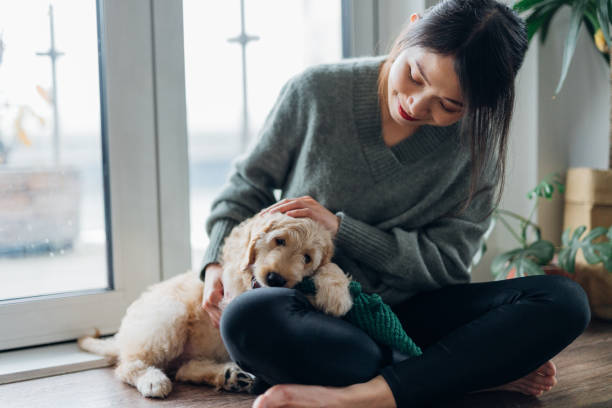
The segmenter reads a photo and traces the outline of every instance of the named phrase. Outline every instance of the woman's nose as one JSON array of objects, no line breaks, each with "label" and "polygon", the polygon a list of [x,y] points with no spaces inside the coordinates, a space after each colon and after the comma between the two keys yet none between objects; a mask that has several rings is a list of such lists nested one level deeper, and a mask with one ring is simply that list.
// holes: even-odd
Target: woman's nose
[{"label": "woman's nose", "polygon": [[427,99],[421,95],[413,95],[409,97],[408,104],[410,110],[412,115],[417,119],[421,119],[426,117],[428,113]]}]

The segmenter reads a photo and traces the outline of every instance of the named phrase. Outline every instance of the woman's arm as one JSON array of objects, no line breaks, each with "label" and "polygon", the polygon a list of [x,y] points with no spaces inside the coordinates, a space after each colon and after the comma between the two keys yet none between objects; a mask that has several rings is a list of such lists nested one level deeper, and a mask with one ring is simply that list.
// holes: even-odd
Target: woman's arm
[{"label": "woman's arm", "polygon": [[474,197],[469,207],[459,215],[442,217],[419,229],[407,230],[398,227],[385,231],[356,219],[342,212],[337,213],[341,221],[336,238],[336,245],[343,250],[345,254],[366,266],[384,282],[396,286],[408,285],[415,290],[429,290],[449,284],[465,283],[469,281],[471,261],[481,242],[482,237],[489,226],[493,197],[493,188],[489,188]]},{"label": "woman's arm", "polygon": [[207,265],[218,262],[223,241],[236,225],[275,202],[274,189],[283,188],[292,165],[294,156],[303,134],[303,104],[300,87],[294,77],[283,87],[277,100],[258,136],[258,140],[247,155],[243,156],[234,163],[234,169],[222,191],[213,202],[211,212],[206,222],[206,231],[210,238],[210,242],[201,265],[201,278],[204,279],[204,273]]}]

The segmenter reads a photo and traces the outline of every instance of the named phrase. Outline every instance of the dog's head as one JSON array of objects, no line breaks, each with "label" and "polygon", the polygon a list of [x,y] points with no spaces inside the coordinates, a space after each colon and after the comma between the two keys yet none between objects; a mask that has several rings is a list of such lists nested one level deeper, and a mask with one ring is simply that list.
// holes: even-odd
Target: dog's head
[{"label": "dog's head", "polygon": [[301,281],[304,277],[313,275],[319,267],[330,262],[333,254],[333,245],[331,233],[320,224],[308,218],[295,218],[279,213],[260,215],[255,217],[249,230],[248,246],[240,267],[245,275],[244,279],[251,279],[250,284],[251,288],[264,287],[286,287],[290,288]]}]

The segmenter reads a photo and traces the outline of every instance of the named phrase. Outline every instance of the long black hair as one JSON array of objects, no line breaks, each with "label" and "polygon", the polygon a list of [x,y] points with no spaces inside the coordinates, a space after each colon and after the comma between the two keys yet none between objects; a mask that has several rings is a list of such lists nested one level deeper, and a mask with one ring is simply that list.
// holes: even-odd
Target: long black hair
[{"label": "long black hair", "polygon": [[515,95],[514,80],[523,62],[528,44],[525,22],[509,7],[494,0],[446,0],[426,10],[421,19],[405,27],[395,41],[389,54],[380,71],[378,84],[381,109],[387,108],[387,86],[389,71],[393,62],[402,51],[413,46],[421,47],[443,56],[454,56],[454,68],[458,77],[464,101],[464,115],[461,121],[461,139],[470,146],[472,169],[469,195],[463,209],[467,208],[471,200],[478,192],[484,169],[492,165],[498,188],[496,204],[498,204],[504,184],[509,129],[513,111]]}]

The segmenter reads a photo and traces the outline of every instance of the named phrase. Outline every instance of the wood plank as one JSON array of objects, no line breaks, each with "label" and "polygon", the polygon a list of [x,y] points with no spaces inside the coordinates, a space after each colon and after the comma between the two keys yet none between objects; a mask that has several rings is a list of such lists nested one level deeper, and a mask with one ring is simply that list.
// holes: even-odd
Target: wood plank
[{"label": "wood plank", "polygon": [[516,393],[499,391],[473,394],[467,395],[455,401],[438,405],[435,408],[487,408],[491,407],[510,408],[612,408],[612,323],[598,320],[593,320],[585,332],[557,356],[553,360],[558,370],[557,378],[559,382],[551,391],[538,398]]},{"label": "wood plank", "polygon": [[22,408],[55,407],[69,408],[136,407],[174,407],[189,408],[193,407],[236,408],[246,408],[251,406],[256,396],[218,392],[210,387],[176,383],[169,397],[165,399],[148,399],[141,396],[135,388],[121,382],[114,376],[113,369],[109,368],[104,368],[10,384],[0,386],[0,407],[7,408]]},{"label": "wood plank", "polygon": [[[170,396],[163,400],[143,398],[134,388],[122,383],[115,378],[112,369],[105,368],[10,384],[0,386],[0,408],[75,407],[173,407],[246,408],[252,406],[255,396],[217,392],[210,387],[176,383]],[[490,392],[467,395],[451,402],[435,405],[439,408],[612,408],[612,323],[594,320],[584,334],[553,359],[558,368],[558,385],[540,398],[530,397],[519,393],[505,392]]]}]

